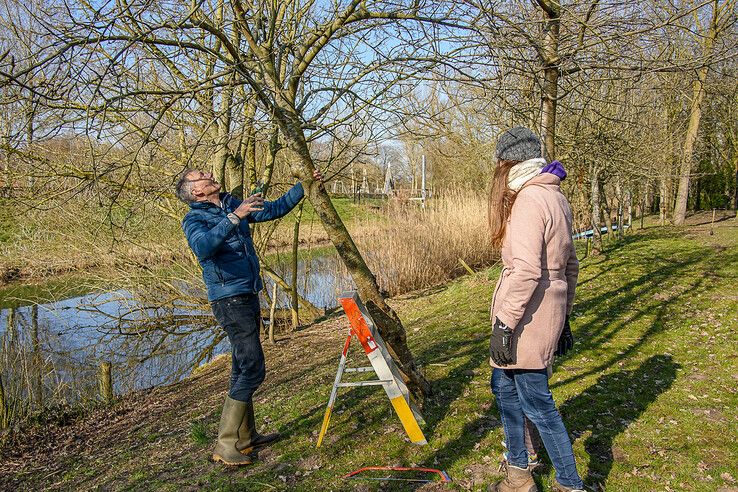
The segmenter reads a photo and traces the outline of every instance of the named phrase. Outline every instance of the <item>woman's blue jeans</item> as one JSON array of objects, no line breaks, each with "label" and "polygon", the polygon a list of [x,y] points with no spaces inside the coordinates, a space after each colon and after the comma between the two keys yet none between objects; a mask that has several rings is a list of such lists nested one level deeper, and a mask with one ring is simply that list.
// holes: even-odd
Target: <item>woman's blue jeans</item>
[{"label": "woman's blue jeans", "polygon": [[524,416],[528,417],[534,424],[538,430],[547,452],[556,471],[556,480],[562,485],[570,488],[583,489],[583,483],[577,471],[571,442],[561,417],[556,407],[548,385],[548,377],[546,369],[535,370],[519,369],[504,369],[493,368],[491,385],[500,414],[508,450],[508,463],[513,466],[525,469],[528,465],[528,458],[524,438]]},{"label": "woman's blue jeans", "polygon": [[229,395],[232,399],[244,402],[251,400],[253,394],[265,378],[265,361],[260,340],[260,306],[258,294],[245,294],[222,299],[212,302],[212,308],[215,318],[227,334],[231,345],[232,355],[232,363]]}]

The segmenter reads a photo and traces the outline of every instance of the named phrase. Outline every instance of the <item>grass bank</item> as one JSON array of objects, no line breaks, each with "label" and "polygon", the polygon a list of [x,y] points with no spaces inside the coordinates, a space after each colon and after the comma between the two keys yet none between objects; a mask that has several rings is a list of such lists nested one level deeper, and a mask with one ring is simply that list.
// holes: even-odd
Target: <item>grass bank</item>
[{"label": "grass bank", "polygon": [[[311,327],[267,348],[268,378],[256,397],[259,426],[284,431],[288,438],[260,453],[260,463],[245,469],[227,469],[207,461],[228,379],[229,360],[222,358],[182,383],[126,396],[114,405],[63,426],[49,425],[6,437],[0,468],[0,488],[24,490],[86,490],[95,488],[130,490],[375,490],[377,482],[345,481],[341,476],[359,467],[375,465],[423,465],[446,470],[455,479],[449,490],[481,490],[500,476],[497,471],[502,433],[488,383],[491,372],[487,363],[488,306],[498,271],[492,268],[433,289],[397,298],[392,302],[405,323],[410,344],[436,390],[424,407],[428,445],[418,448],[408,442],[383,393],[373,388],[342,389],[324,446],[318,451],[314,447],[347,325],[340,316]],[[723,487],[735,487],[738,425],[738,360],[735,353],[738,329],[738,229],[735,221],[722,221],[710,236],[709,225],[681,228],[650,228],[606,245],[602,255],[583,260],[572,326],[577,342],[573,351],[557,361],[551,387],[573,440],[580,472],[590,488],[621,491],[664,490],[714,491]],[[554,476],[550,470],[537,478],[541,490],[549,490]],[[382,483],[381,490],[409,490],[406,483]],[[354,347],[350,364],[364,366],[363,355]]]}]

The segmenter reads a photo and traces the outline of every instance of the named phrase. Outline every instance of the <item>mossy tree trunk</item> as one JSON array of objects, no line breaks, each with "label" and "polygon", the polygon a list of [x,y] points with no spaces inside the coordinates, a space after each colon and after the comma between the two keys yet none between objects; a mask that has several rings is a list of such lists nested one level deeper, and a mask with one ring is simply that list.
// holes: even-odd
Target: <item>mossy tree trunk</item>
[{"label": "mossy tree trunk", "polygon": [[404,326],[396,313],[386,302],[380,290],[376,279],[366,263],[336,210],[323,184],[315,181],[312,176],[315,166],[297,114],[288,112],[281,108],[275,111],[280,128],[289,146],[299,160],[299,165],[293,167],[292,171],[301,179],[305,188],[307,197],[322,222],[328,236],[348,270],[357,288],[359,294],[373,318],[382,337],[387,344],[393,358],[398,365],[411,392],[417,397],[430,394],[432,389],[417,364],[408,346]]}]

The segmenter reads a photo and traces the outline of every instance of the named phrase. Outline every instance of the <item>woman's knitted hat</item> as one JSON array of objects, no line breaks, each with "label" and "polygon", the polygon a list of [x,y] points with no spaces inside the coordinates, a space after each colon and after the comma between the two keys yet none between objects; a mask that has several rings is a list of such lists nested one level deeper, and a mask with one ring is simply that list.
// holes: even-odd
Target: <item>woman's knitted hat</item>
[{"label": "woman's knitted hat", "polygon": [[524,127],[515,127],[506,131],[499,137],[496,148],[496,156],[499,160],[518,161],[525,161],[530,159],[542,157],[541,146],[541,142],[537,135],[530,130]]}]

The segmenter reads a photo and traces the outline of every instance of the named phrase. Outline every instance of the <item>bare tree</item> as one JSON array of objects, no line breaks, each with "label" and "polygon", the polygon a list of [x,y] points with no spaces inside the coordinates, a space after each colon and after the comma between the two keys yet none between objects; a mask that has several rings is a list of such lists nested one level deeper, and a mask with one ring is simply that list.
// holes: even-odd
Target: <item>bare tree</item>
[{"label": "bare tree", "polygon": [[[324,188],[310,177],[315,166],[310,144],[378,110],[391,115],[391,102],[410,89],[409,80],[442,62],[443,30],[453,28],[451,6],[420,1],[406,7],[389,2],[344,1],[328,5],[302,1],[245,3],[220,1],[194,3],[121,2],[102,5],[49,6],[48,22],[39,21],[53,41],[37,46],[38,57],[12,67],[2,66],[6,83],[18,83],[24,76],[54,62],[77,75],[67,81],[61,106],[76,109],[78,119],[110,143],[132,145],[136,137],[140,144],[129,162],[134,164],[146,147],[175,133],[182,121],[204,110],[203,122],[210,127],[209,140],[215,143],[214,166],[219,173],[231,153],[229,127],[237,112],[274,122],[292,155],[292,173],[303,181],[307,195],[355,283],[416,396],[431,391],[407,345],[404,328],[395,312],[387,305],[375,279],[332,204]],[[129,166],[116,181],[125,183],[137,168]],[[198,135],[184,135],[185,145]]]},{"label": "bare tree", "polygon": [[702,107],[707,77],[710,66],[714,63],[713,58],[716,41],[720,35],[735,23],[736,19],[735,0],[714,0],[709,3],[709,15],[706,19],[702,19],[702,12],[696,11],[694,15],[694,21],[701,52],[703,63],[696,71],[695,78],[692,84],[692,97],[690,106],[688,127],[684,142],[681,165],[678,190],[673,213],[673,220],[676,225],[681,225],[685,220],[695,145],[697,139],[702,113]]}]

